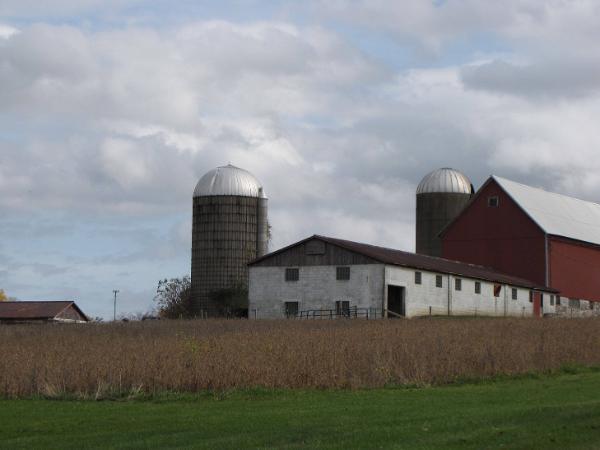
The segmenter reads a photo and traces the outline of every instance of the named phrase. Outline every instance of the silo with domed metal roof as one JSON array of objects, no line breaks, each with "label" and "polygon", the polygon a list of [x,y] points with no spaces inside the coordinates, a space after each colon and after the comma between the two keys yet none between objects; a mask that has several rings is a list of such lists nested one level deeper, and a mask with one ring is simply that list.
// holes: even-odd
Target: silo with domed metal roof
[{"label": "silo with domed metal roof", "polygon": [[416,195],[416,253],[432,256],[442,256],[441,240],[439,234],[464,208],[472,197],[474,190],[470,180],[462,173],[450,168],[440,168],[429,173],[422,179],[417,188]]},{"label": "silo with domed metal roof", "polygon": [[193,202],[191,285],[191,293],[194,312],[197,316],[212,317],[230,313],[224,305],[218,303],[218,293],[224,290],[238,287],[247,288],[248,278],[247,263],[254,259],[267,253],[268,243],[267,198],[260,182],[249,171],[230,165],[214,168],[204,175],[198,182],[194,191]]}]

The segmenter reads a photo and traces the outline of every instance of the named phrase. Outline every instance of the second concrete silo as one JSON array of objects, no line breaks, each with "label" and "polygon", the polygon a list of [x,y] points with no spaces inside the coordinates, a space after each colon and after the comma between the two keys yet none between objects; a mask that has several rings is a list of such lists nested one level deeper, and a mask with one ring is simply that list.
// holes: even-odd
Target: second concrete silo
[{"label": "second concrete silo", "polygon": [[442,256],[441,241],[438,235],[442,229],[460,213],[469,201],[474,191],[473,186],[468,178],[459,171],[449,168],[442,168],[433,171],[426,175],[419,184],[416,193],[416,253],[434,256]]},{"label": "second concrete silo", "polygon": [[240,286],[247,287],[248,274],[247,263],[252,260],[267,253],[268,243],[267,198],[259,181],[249,171],[230,165],[211,170],[200,179],[195,188],[193,202],[192,251],[191,283],[193,308],[197,316],[217,316],[226,313],[224,306],[215,302],[215,294],[222,290]]}]

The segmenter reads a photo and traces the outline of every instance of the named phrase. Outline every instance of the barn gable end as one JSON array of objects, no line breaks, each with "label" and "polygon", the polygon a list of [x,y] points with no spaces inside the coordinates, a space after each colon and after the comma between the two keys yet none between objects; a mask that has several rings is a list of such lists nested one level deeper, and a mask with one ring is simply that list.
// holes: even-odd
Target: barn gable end
[{"label": "barn gable end", "polygon": [[315,266],[338,265],[377,264],[380,262],[357,252],[353,252],[314,236],[253,261],[248,265],[265,267],[282,266]]},{"label": "barn gable end", "polygon": [[442,254],[444,258],[492,267],[496,270],[530,280],[541,285],[546,285],[546,241],[544,231],[503,188],[493,177],[485,183],[462,213],[442,232]]},{"label": "barn gable end", "polygon": [[89,320],[85,314],[79,309],[75,303],[71,303],[64,309],[54,317],[55,320],[60,321],[75,321],[86,322]]}]

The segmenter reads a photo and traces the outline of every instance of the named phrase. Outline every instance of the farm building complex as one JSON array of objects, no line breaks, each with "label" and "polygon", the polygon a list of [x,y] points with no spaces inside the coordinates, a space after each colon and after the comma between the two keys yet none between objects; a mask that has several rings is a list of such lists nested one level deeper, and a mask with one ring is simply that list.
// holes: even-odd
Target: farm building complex
[{"label": "farm building complex", "polygon": [[477,192],[468,177],[457,170],[442,168],[427,174],[416,188],[416,254],[403,251],[317,235],[268,254],[267,200],[262,185],[249,172],[230,165],[211,170],[199,181],[195,191],[192,245],[192,300],[199,315],[219,315],[225,311],[214,292],[238,286],[248,290],[248,316],[254,318],[341,316],[386,317],[436,315],[539,316],[558,314],[583,315],[600,314],[600,205],[552,193],[492,175]]}]

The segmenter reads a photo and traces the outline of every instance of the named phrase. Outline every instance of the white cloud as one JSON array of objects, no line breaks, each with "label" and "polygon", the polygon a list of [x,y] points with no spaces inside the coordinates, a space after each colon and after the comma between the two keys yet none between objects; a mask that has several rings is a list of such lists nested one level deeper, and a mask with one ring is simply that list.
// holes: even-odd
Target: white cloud
[{"label": "white cloud", "polygon": [[7,39],[13,36],[19,32],[18,29],[7,25],[0,24],[0,39]]}]

